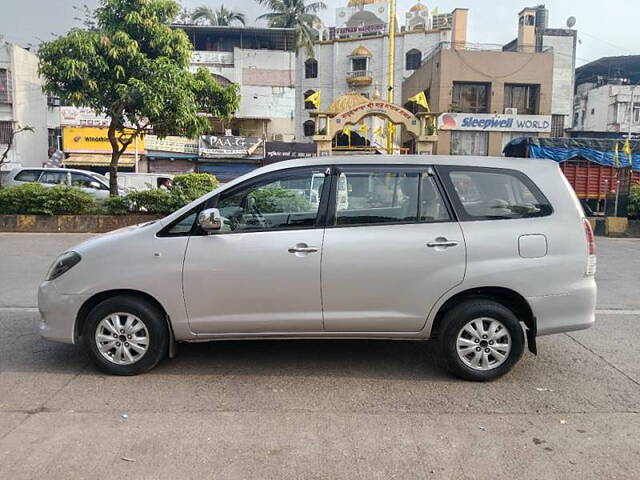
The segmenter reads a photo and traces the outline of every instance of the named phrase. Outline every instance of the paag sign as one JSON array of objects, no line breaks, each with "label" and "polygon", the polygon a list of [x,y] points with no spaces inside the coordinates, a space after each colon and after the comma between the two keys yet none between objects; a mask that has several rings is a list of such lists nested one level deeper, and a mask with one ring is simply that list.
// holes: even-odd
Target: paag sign
[{"label": "paag sign", "polygon": [[315,143],[287,142],[267,142],[265,145],[265,153],[264,164],[268,164],[284,160],[299,158],[317,157],[317,147]]},{"label": "paag sign", "polygon": [[205,135],[201,135],[199,141],[199,157],[204,158],[216,158],[228,156],[243,156],[252,155],[261,143],[261,139],[254,137],[224,136]]},{"label": "paag sign", "polygon": [[[94,127],[63,127],[63,148],[65,152],[76,153],[111,153],[112,149],[110,142],[107,135],[109,129]],[[145,148],[144,142],[144,138],[138,138],[137,141],[132,142],[124,153],[127,154],[134,154],[137,146],[138,153],[143,153]]]},{"label": "paag sign", "polygon": [[490,114],[454,113],[443,113],[438,118],[438,130],[445,130],[497,131],[518,132],[532,132],[549,133],[551,130],[551,115],[512,115]]}]

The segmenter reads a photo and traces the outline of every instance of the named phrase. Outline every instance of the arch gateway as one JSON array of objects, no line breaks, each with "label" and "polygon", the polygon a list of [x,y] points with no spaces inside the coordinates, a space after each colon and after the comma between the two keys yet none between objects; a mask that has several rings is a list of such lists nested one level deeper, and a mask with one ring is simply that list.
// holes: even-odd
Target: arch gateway
[{"label": "arch gateway", "polygon": [[378,99],[369,100],[359,96],[363,100],[355,105],[353,101],[343,101],[348,94],[333,102],[326,112],[315,112],[310,115],[316,117],[314,141],[317,145],[319,157],[332,155],[333,145],[333,138],[346,127],[355,127],[367,117],[377,117],[385,119],[394,125],[402,125],[403,131],[410,134],[415,140],[415,154],[432,154],[434,145],[437,141],[437,136],[434,129],[436,114],[424,112],[415,114],[400,106]]}]

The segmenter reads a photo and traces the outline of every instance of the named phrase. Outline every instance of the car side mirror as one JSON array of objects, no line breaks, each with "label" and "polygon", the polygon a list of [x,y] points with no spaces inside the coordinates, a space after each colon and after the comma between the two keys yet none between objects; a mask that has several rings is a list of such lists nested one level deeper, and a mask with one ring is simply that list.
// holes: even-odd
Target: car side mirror
[{"label": "car side mirror", "polygon": [[101,184],[99,182],[95,181],[91,181],[89,185],[91,187],[89,188],[97,189],[101,189]]},{"label": "car side mirror", "polygon": [[205,232],[209,233],[220,230],[222,227],[222,218],[218,209],[216,208],[210,208],[202,211],[198,216],[198,224]]}]

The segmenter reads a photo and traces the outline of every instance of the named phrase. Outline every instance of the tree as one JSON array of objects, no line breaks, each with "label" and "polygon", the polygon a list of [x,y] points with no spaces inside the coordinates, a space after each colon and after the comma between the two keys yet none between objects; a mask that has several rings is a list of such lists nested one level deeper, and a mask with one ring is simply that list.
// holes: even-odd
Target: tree
[{"label": "tree", "polygon": [[306,0],[255,0],[261,5],[270,9],[271,11],[259,16],[258,20],[265,19],[270,27],[287,28],[295,28],[296,50],[304,48],[309,56],[314,56],[313,45],[315,39],[314,26],[321,24],[321,19],[316,14],[327,7],[323,1],[318,1],[306,4]]},{"label": "tree", "polygon": [[191,22],[214,26],[229,26],[236,22],[246,26],[246,18],[245,14],[232,10],[227,9],[223,4],[216,10],[215,10],[208,6],[202,5],[194,9],[191,13]]},{"label": "tree", "polygon": [[[21,126],[19,125],[15,128],[11,128],[8,134],[7,141],[5,148],[0,158],[0,169],[2,165],[8,161],[8,156],[14,142],[15,136],[23,132],[33,132],[34,128],[30,126]],[[0,189],[1,187],[1,177],[0,175]]]},{"label": "tree", "polygon": [[173,0],[101,0],[100,6],[93,12],[95,26],[83,29],[74,29],[64,36],[43,44],[40,49],[40,73],[44,80],[44,88],[47,93],[58,95],[65,104],[88,107],[111,118],[107,134],[112,149],[110,167],[110,190],[112,195],[118,195],[117,168],[120,157],[135,140],[151,128],[158,136],[181,135],[193,138],[207,129],[210,124],[206,114],[223,119],[229,118],[239,106],[239,95],[237,85],[219,86],[208,71],[203,69],[194,74],[188,71],[191,47],[185,32],[171,28],[170,24],[179,13],[179,5]]}]

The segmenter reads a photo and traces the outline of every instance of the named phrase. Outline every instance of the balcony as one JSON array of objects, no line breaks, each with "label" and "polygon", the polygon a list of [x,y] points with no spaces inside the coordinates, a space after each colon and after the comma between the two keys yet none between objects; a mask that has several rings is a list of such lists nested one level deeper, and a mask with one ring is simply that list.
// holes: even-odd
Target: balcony
[{"label": "balcony", "polygon": [[347,77],[347,82],[351,87],[368,86],[373,83],[373,76],[371,71],[367,70],[360,70],[348,72]]}]

